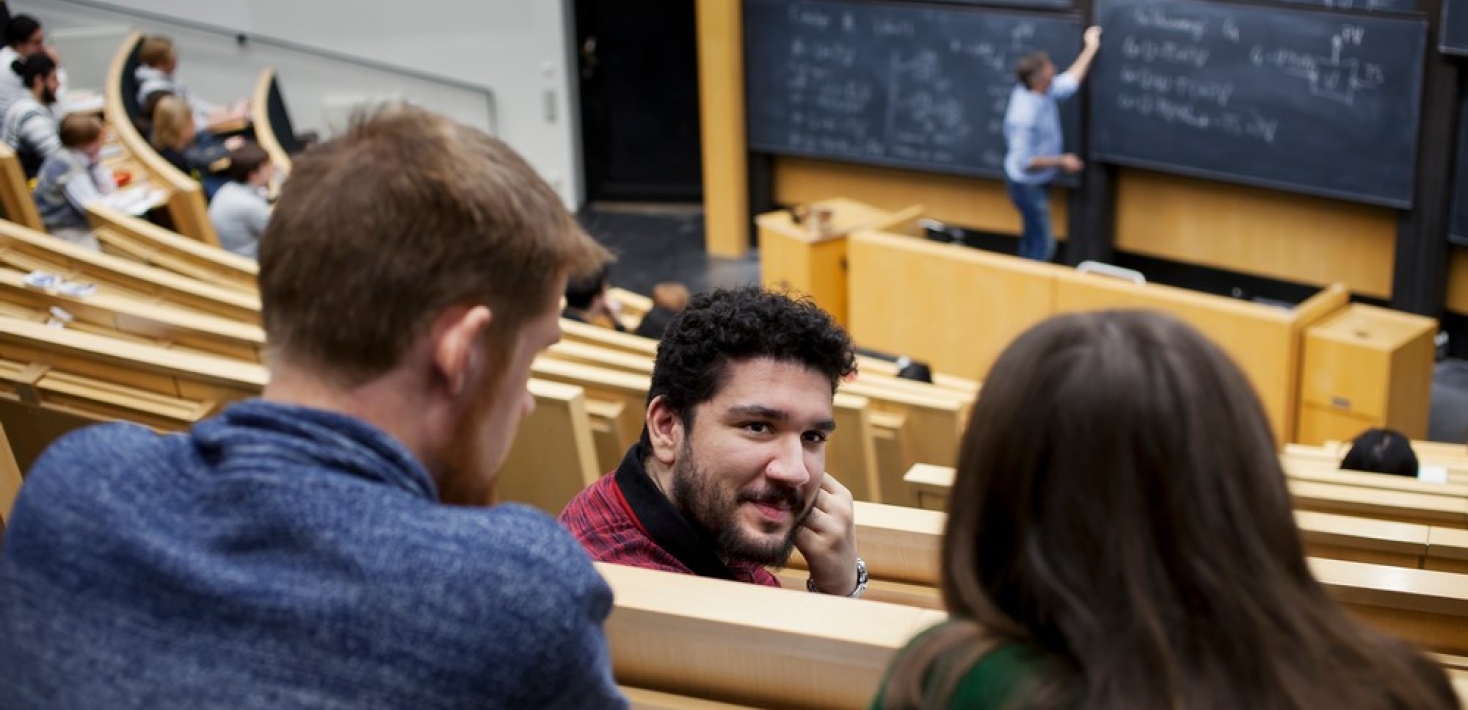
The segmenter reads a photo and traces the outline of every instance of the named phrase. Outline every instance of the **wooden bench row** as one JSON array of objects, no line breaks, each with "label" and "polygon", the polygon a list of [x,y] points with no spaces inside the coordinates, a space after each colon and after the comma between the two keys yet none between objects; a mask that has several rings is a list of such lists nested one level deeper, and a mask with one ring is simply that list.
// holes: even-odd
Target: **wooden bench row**
[{"label": "wooden bench row", "polygon": [[[751,706],[790,708],[867,708],[892,657],[913,635],[947,618],[942,611],[867,599],[853,600],[599,563],[597,568],[614,589],[615,605],[606,627],[616,678],[622,683],[683,696]],[[1312,571],[1347,608],[1366,622],[1448,655],[1437,656],[1463,693],[1462,655],[1468,612],[1460,580],[1454,575],[1330,560],[1311,560]],[[871,554],[875,547],[863,539],[863,554]]]}]

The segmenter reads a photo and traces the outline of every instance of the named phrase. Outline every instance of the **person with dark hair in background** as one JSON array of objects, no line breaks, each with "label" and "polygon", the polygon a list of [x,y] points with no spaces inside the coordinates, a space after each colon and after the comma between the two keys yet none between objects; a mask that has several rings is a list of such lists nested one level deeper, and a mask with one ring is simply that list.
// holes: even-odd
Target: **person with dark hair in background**
[{"label": "person with dark hair in background", "polygon": [[62,149],[55,110],[59,80],[57,65],[46,53],[36,53],[12,63],[11,68],[20,78],[28,92],[11,102],[0,121],[0,140],[16,152],[27,177],[35,177],[43,160]]},{"label": "person with dark hair in background", "polygon": [[896,374],[897,378],[930,384],[934,383],[930,366],[924,362],[912,360],[905,356],[898,358],[895,364],[898,369]]},{"label": "person with dark hair in background", "polygon": [[33,195],[40,216],[49,233],[70,243],[100,251],[100,245],[90,228],[85,211],[85,206],[115,191],[116,187],[111,171],[99,162],[106,130],[100,119],[93,114],[71,114],[61,120],[59,135],[63,149],[49,156],[41,166]]},{"label": "person with dark hair in background", "polygon": [[0,550],[0,708],[147,708],[155,710],[342,708],[625,710],[627,705],[614,680],[603,626],[613,594],[577,541],[552,518],[524,505],[494,503],[497,474],[534,399],[527,388],[532,360],[559,337],[559,302],[566,278],[597,269],[610,255],[582,231],[556,194],[517,153],[496,138],[422,109],[395,105],[353,120],[346,132],[299,157],[260,247],[259,290],[271,372],[261,398],[238,402],[184,432],[162,435],[136,424],[114,423],[80,429],[55,442],[28,471]]},{"label": "person with dark hair in background", "polygon": [[799,549],[810,567],[808,590],[837,595],[860,596],[866,585],[865,567],[856,553],[851,493],[824,469],[826,441],[834,429],[832,402],[837,384],[857,368],[849,337],[829,316],[809,301],[750,287],[696,295],[668,327],[659,345],[650,384],[642,440],[630,449],[619,467],[576,495],[559,517],[597,560],[634,566],[779,587],[768,566],[782,566],[793,549]]},{"label": "person with dark hair in background", "polygon": [[1004,167],[1009,194],[1022,219],[1022,233],[1018,248],[1019,257],[1045,261],[1054,259],[1055,244],[1050,222],[1048,185],[1060,170],[1073,174],[1083,168],[1083,162],[1073,153],[1063,152],[1063,136],[1057,102],[1076,94],[1099,47],[1101,31],[1100,27],[1089,27],[1084,34],[1084,46],[1079,56],[1065,72],[1057,75],[1055,66],[1042,51],[1021,57],[1016,68],[1018,83],[1011,93],[1003,124],[1007,148]]},{"label": "person with dark hair in background", "polygon": [[610,261],[597,272],[581,278],[575,278],[568,281],[565,293],[565,307],[562,312],[562,317],[574,321],[625,331],[625,327],[618,320],[608,292]]},{"label": "person with dark hair in background", "polygon": [[1369,628],[1352,617],[1311,574],[1267,417],[1247,379],[1223,351],[1191,327],[1165,314],[1137,311],[1107,311],[1054,317],[1021,335],[998,358],[972,411],[961,446],[941,549],[942,597],[950,619],[916,637],[896,657],[871,708],[878,710],[1005,708],[1120,710],[1215,708],[1446,710],[1458,705],[1443,670],[1407,644]]},{"label": "person with dark hair in background", "polygon": [[683,284],[676,282],[660,282],[654,286],[652,294],[653,307],[645,314],[634,331],[637,336],[659,339],[673,319],[686,308],[690,295],[687,288]]},{"label": "person with dark hair in background", "polygon": [[1419,471],[1419,463],[1409,439],[1402,433],[1391,429],[1371,428],[1361,432],[1354,440],[1350,449],[1341,462],[1340,469],[1347,470],[1384,473],[1416,478]]},{"label": "person with dark hair in background", "polygon": [[265,150],[255,143],[246,143],[229,152],[229,166],[226,171],[229,181],[220,187],[209,204],[208,215],[222,247],[231,252],[252,258],[256,258],[260,240],[266,230],[271,214],[266,191],[274,173],[274,166]]},{"label": "person with dark hair in background", "polygon": [[[9,68],[17,61],[38,53],[45,53],[57,67],[57,87],[55,91],[58,98],[64,96],[67,83],[66,73],[59,55],[54,48],[45,44],[45,33],[40,23],[34,17],[24,14],[13,15],[4,26],[4,46],[0,48],[0,67]],[[28,93],[27,86],[16,72],[0,71],[0,115],[14,101]]]}]

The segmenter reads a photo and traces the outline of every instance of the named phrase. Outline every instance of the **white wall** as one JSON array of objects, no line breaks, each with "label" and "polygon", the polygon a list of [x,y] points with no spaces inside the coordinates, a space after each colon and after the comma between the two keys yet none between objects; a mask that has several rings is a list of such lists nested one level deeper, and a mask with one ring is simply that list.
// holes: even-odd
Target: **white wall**
[{"label": "white wall", "polygon": [[[248,95],[260,68],[275,65],[297,129],[325,129],[335,106],[359,98],[402,97],[493,132],[516,149],[554,186],[569,208],[578,207],[583,199],[570,0],[130,0],[125,3],[90,0],[11,0],[11,11],[29,13],[40,19],[63,54],[75,86],[101,87],[91,76],[111,58],[105,50],[113,35],[132,27],[173,35],[182,55],[180,75],[196,93],[219,102]],[[228,37],[149,16],[202,23],[252,35],[273,38],[462,82],[463,86],[407,76],[254,42],[239,46]]]}]

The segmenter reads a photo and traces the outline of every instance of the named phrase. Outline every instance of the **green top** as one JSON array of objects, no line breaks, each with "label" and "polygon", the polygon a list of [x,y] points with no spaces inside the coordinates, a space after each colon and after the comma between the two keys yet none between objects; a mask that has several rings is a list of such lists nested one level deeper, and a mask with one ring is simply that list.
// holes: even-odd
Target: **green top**
[{"label": "green top", "polygon": [[[947,706],[951,710],[998,710],[1032,673],[1041,661],[1041,656],[1032,648],[1019,644],[1011,643],[1000,646],[982,657],[960,680]],[[887,682],[885,678],[870,706],[870,710],[882,710]],[[898,655],[903,655],[924,637],[934,630],[930,629],[912,639]]]}]

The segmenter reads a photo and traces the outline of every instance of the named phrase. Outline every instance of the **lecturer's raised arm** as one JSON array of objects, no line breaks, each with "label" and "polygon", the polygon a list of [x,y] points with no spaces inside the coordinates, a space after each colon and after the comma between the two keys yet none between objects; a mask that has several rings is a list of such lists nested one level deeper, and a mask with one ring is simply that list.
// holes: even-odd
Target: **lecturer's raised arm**
[{"label": "lecturer's raised arm", "polygon": [[1074,78],[1078,84],[1083,81],[1098,50],[1102,29],[1098,26],[1090,26],[1083,35],[1083,49],[1080,54],[1065,72]]}]

